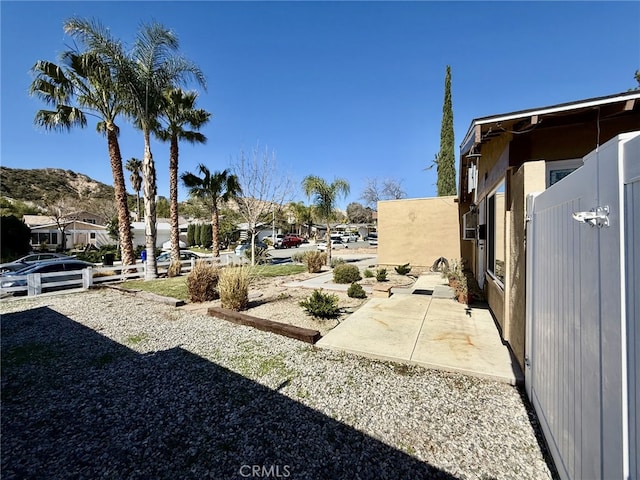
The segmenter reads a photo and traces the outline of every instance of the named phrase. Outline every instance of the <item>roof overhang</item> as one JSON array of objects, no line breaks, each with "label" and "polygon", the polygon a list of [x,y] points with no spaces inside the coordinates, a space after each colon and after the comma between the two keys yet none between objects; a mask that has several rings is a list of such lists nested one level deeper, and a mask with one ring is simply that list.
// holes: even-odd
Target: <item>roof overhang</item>
[{"label": "roof overhang", "polygon": [[[488,137],[499,135],[503,124],[514,125],[519,122],[519,129],[516,133],[523,133],[541,123],[544,117],[566,113],[576,113],[608,105],[621,104],[621,111],[633,110],[640,102],[640,90],[627,92],[613,95],[582,100],[545,107],[530,109],[485,117],[481,117],[473,120],[460,146],[461,157],[470,151],[475,146],[479,144]],[[490,128],[485,127],[494,125],[498,128],[494,133]]]}]

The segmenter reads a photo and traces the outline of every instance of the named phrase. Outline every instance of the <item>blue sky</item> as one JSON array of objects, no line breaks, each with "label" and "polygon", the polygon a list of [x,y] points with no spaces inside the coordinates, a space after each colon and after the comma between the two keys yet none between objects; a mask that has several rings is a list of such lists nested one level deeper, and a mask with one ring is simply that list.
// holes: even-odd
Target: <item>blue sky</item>
[{"label": "blue sky", "polygon": [[[259,144],[275,151],[280,171],[289,173],[298,183],[309,173],[331,181],[338,175],[351,184],[351,194],[339,203],[342,208],[359,198],[368,178],[397,178],[410,198],[435,197],[435,169],[425,171],[439,149],[445,70],[451,64],[456,152],[473,118],[624,92],[637,85],[632,76],[640,66],[640,2],[97,2],[4,2],[0,3],[1,57],[1,165],[18,168],[61,168],[83,173],[105,183],[112,183],[105,139],[95,132],[95,125],[68,133],[47,133],[33,126],[34,114],[45,105],[26,94],[31,81],[30,68],[39,59],[55,60],[71,41],[62,30],[63,21],[72,16],[98,19],[125,42],[131,42],[140,24],[156,20],[178,33],[183,54],[199,65],[207,77],[207,90],[199,96],[199,105],[214,115],[202,132],[209,138],[206,146],[181,146],[180,171],[193,171],[201,161],[212,170],[223,170],[244,150]],[[121,119],[121,147],[123,158],[143,157],[142,135]],[[168,145],[155,142],[152,147],[158,170],[159,194],[168,196]],[[186,191],[180,188],[180,200],[187,199]],[[300,192],[296,199],[307,201]]]}]

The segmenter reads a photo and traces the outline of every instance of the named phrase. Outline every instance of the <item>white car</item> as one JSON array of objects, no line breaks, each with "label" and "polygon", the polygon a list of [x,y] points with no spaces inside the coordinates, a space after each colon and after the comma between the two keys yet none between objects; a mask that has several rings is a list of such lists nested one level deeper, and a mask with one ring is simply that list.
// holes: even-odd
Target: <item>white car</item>
[{"label": "white car", "polygon": [[[332,239],[331,242],[331,250],[348,248],[346,244],[341,241],[343,240],[337,239]],[[317,248],[321,251],[325,251],[327,248],[327,242],[325,241],[317,244]]]},{"label": "white car", "polygon": [[354,233],[349,233],[351,234],[345,234],[341,236],[341,240],[345,243],[354,242],[358,241],[358,235]]}]

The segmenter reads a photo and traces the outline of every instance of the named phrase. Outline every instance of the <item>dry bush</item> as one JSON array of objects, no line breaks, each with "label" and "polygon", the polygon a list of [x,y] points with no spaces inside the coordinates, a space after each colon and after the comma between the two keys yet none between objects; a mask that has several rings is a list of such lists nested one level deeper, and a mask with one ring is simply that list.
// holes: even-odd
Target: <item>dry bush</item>
[{"label": "dry bush", "polygon": [[304,254],[303,260],[306,265],[307,269],[309,273],[316,273],[320,272],[322,268],[326,263],[326,253],[318,251],[309,251]]},{"label": "dry bush", "polygon": [[187,277],[187,285],[190,302],[200,302],[211,301],[219,298],[218,288],[220,275],[220,270],[218,266],[209,264],[199,259]]},{"label": "dry bush", "polygon": [[171,261],[170,266],[169,265],[167,276],[170,277],[175,277],[180,275],[181,271],[182,265],[180,261],[174,262],[176,261]]},{"label": "dry bush", "polygon": [[226,267],[221,271],[218,285],[218,289],[220,294],[221,307],[237,311],[245,310],[248,305],[248,296],[249,288],[253,275],[252,267],[243,265],[235,267]]}]

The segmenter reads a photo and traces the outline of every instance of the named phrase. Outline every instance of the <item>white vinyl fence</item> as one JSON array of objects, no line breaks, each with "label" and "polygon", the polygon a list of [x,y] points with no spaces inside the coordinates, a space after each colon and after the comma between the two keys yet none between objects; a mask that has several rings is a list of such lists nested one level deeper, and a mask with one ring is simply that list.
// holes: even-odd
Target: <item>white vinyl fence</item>
[{"label": "white vinyl fence", "polygon": [[[87,289],[95,285],[144,278],[145,274],[145,263],[122,267],[121,265],[94,267],[76,271],[67,271],[41,274],[35,273],[23,276],[19,275],[11,276],[10,281],[24,284],[10,287],[1,287],[0,292],[3,296],[15,294],[33,296],[52,291],[83,288]],[[195,265],[196,259],[182,261],[182,273],[189,273]],[[171,262],[158,262],[157,267],[159,276],[166,273]],[[204,257],[200,259],[208,263],[227,264],[228,260],[211,257]],[[4,280],[10,280],[6,276]]]},{"label": "white vinyl fence", "polygon": [[545,191],[528,199],[527,256],[527,339],[525,363],[526,390],[540,420],[544,434],[562,479],[640,479],[638,460],[639,441],[640,305],[638,294],[640,285],[640,132],[619,135],[586,157],[583,166]]}]

